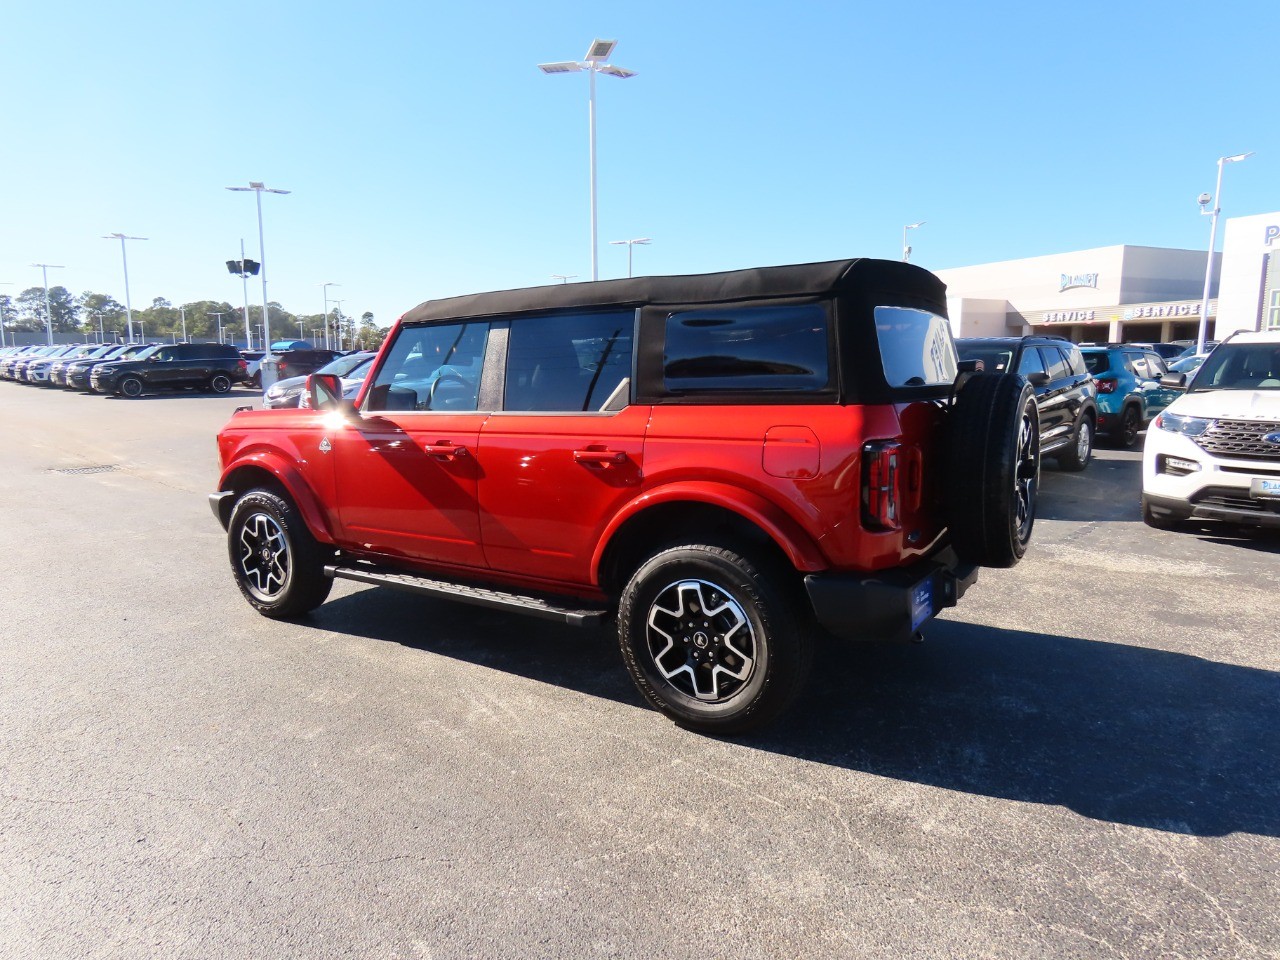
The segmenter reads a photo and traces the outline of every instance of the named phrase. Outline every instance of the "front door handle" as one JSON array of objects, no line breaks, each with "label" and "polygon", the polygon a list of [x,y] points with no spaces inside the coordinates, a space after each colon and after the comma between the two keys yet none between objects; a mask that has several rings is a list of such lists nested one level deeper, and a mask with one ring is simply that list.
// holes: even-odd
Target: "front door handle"
[{"label": "front door handle", "polygon": [[434,444],[423,444],[422,448],[425,453],[438,459],[452,461],[467,454],[467,448],[462,445],[456,445],[446,441]]},{"label": "front door handle", "polygon": [[574,450],[573,455],[576,462],[604,467],[625,463],[627,457],[625,451],[616,451],[592,449]]}]

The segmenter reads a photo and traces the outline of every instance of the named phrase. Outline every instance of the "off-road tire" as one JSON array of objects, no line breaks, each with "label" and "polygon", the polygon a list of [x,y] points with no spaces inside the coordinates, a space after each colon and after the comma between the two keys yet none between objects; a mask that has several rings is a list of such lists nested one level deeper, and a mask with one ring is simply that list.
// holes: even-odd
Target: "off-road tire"
[{"label": "off-road tire", "polygon": [[946,512],[953,545],[962,561],[989,567],[1012,567],[1024,556],[1034,523],[1040,469],[1038,412],[1033,389],[1024,377],[1014,374],[976,374],[965,383],[950,411],[947,426],[947,471],[944,481]]},{"label": "off-road tire", "polygon": [[795,572],[730,548],[699,543],[662,549],[639,567],[622,593],[618,615],[618,636],[624,662],[642,695],[654,707],[683,728],[714,735],[740,734],[768,724],[790,706],[804,685],[813,659],[813,635],[794,592],[785,580]]},{"label": "off-road tire", "polygon": [[324,575],[323,568],[334,552],[315,540],[293,503],[285,497],[267,489],[253,489],[242,495],[234,505],[228,526],[228,553],[235,582],[250,605],[269,618],[282,619],[298,616],[322,605],[331,590],[332,579]]}]

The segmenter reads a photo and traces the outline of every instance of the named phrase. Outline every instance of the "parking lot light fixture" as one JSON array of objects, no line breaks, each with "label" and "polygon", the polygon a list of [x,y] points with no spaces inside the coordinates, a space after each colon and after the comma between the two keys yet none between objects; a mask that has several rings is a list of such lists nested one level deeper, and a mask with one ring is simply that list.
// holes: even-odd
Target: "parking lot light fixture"
[{"label": "parking lot light fixture", "polygon": [[60,269],[64,266],[59,265],[40,263],[33,263],[29,265],[33,267],[38,267],[42,269],[46,325],[47,345],[53,346],[53,339],[51,309],[49,297],[47,270],[51,268],[56,269]]},{"label": "parking lot light fixture", "polygon": [[329,281],[320,284],[324,297],[324,311],[323,315],[324,337],[324,344],[326,349],[331,348],[331,341],[328,316],[328,311],[327,288],[330,286],[338,286],[342,284]]},{"label": "parking lot light fixture", "polygon": [[596,113],[595,104],[596,74],[601,73],[621,79],[627,79],[635,76],[637,71],[615,66],[606,62],[617,45],[617,41],[596,39],[592,43],[582,61],[568,61],[538,64],[538,68],[545,74],[550,75],[587,71],[589,75],[589,152],[590,186],[591,250],[592,280],[598,280],[597,177],[596,148]]},{"label": "parking lot light fixture", "polygon": [[218,334],[218,341],[220,344],[225,342],[224,340],[222,324],[222,318],[225,314],[222,312],[211,312],[207,315],[214,317],[216,321]]},{"label": "parking lot light fixture", "polygon": [[[0,302],[0,348],[5,347],[4,333],[5,321],[4,306],[3,302]],[[12,282],[0,282],[0,285],[12,285]],[[16,330],[14,336],[14,346],[16,346]]]},{"label": "parking lot light fixture", "polygon": [[[266,187],[264,183],[251,181],[247,187],[229,186],[225,189],[237,192],[255,192],[256,200],[260,246],[259,251],[260,273],[262,285],[263,317],[263,348],[269,355],[270,351],[268,294],[267,289],[267,267],[265,255],[263,220],[261,199],[263,192],[287,196],[291,191]],[[264,375],[262,379],[264,388],[271,385],[268,381],[269,377]]]},{"label": "parking lot light fixture", "polygon": [[912,249],[908,244],[907,235],[907,230],[918,228],[925,224],[928,221],[920,221],[915,223],[904,225],[903,230],[902,253],[902,261],[908,263]]},{"label": "parking lot light fixture", "polygon": [[[1211,216],[1211,229],[1196,346],[1196,353],[1204,354],[1207,334],[1208,305],[1212,281],[1217,224],[1220,211],[1220,197],[1224,164],[1242,161],[1253,155],[1253,151],[1242,154],[1219,158],[1217,162],[1217,178],[1214,195],[1210,197],[1205,194],[1200,195],[1201,214]],[[1209,203],[1213,203],[1213,210],[1207,210]]]},{"label": "parking lot light fixture", "polygon": [[568,279],[573,279],[577,278],[577,275],[568,275],[555,274],[551,275],[552,279],[560,280],[562,284],[566,284]]},{"label": "parking lot light fixture", "polygon": [[632,249],[634,245],[648,245],[652,242],[650,238],[639,238],[628,240],[610,241],[610,245],[626,245],[628,253],[628,278],[633,277],[632,268]]},{"label": "parking lot light fixture", "polygon": [[126,309],[128,329],[128,338],[132,343],[133,337],[133,328],[127,258],[126,241],[131,240],[148,240],[149,238],[129,236],[117,232],[102,236],[103,239],[118,239],[121,245],[126,301]]}]

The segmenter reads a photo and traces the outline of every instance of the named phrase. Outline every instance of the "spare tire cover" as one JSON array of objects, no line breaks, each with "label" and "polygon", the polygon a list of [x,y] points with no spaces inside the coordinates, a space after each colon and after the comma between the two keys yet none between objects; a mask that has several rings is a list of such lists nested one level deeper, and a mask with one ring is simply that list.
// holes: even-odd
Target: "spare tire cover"
[{"label": "spare tire cover", "polygon": [[947,520],[955,550],[963,561],[989,567],[1012,567],[1025,554],[1034,522],[1039,476],[1039,423],[1033,388],[1024,377],[1014,374],[975,374],[965,382],[949,412],[947,427],[947,475],[945,480]]}]

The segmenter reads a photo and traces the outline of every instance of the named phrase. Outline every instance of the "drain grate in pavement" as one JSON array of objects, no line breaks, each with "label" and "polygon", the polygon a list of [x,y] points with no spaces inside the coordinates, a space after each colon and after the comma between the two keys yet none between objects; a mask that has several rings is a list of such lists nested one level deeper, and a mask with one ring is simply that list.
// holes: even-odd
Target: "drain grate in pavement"
[{"label": "drain grate in pavement", "polygon": [[51,468],[50,472],[63,475],[72,475],[79,476],[111,472],[117,469],[118,465],[111,464],[109,465],[102,465],[66,468]]}]

